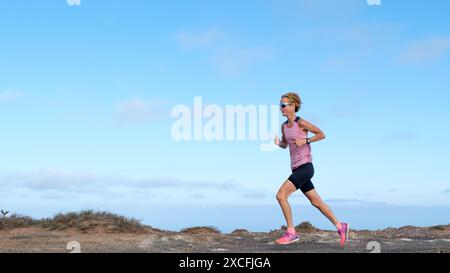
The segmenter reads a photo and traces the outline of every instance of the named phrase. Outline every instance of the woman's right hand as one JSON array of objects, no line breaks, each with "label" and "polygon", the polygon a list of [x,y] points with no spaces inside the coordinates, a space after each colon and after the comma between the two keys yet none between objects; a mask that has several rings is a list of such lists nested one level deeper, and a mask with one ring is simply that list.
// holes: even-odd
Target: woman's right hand
[{"label": "woman's right hand", "polygon": [[278,136],[279,135],[275,135],[274,144],[278,146],[280,145],[280,140]]}]

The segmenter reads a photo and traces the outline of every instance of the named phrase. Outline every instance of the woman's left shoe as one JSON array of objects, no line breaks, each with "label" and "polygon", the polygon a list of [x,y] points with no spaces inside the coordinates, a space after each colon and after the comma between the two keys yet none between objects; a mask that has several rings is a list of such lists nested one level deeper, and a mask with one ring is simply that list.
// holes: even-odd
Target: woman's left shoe
[{"label": "woman's left shoe", "polygon": [[295,242],[299,241],[299,237],[297,235],[286,231],[280,239],[276,240],[276,243],[284,245],[290,244]]},{"label": "woman's left shoe", "polygon": [[340,237],[341,240],[340,243],[341,246],[344,247],[348,241],[350,228],[350,225],[346,223],[342,223],[342,225],[341,229],[338,229],[338,233]]}]

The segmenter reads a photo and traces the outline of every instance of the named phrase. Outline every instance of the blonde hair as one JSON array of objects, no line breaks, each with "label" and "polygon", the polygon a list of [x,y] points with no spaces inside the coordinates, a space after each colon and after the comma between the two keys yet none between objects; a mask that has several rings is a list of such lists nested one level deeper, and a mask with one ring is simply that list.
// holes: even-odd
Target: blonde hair
[{"label": "blonde hair", "polygon": [[290,92],[285,94],[280,98],[286,98],[290,101],[289,102],[294,104],[295,106],[295,112],[298,112],[300,110],[302,102],[301,99],[298,94],[293,92]]}]

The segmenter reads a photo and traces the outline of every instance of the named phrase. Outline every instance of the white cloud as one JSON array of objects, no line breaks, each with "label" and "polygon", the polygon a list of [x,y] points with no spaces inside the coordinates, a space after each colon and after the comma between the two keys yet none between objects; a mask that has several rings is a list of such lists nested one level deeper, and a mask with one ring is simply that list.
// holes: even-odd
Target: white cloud
[{"label": "white cloud", "polygon": [[348,19],[348,18],[356,15],[364,8],[366,3],[360,4],[365,0],[348,0],[344,1],[340,0],[297,0],[292,2],[296,4],[292,8],[299,13],[303,17],[313,18],[319,20],[326,18],[326,19],[333,18],[333,19],[342,18]]},{"label": "white cloud", "polygon": [[162,100],[150,100],[146,101],[138,97],[135,97],[120,103],[117,108],[119,118],[121,121],[138,123],[141,122],[146,122],[152,119],[156,118],[160,118],[164,116],[169,115],[169,111],[165,109],[166,102]]},{"label": "white cloud", "polygon": [[209,28],[209,29],[201,31],[195,32],[188,32],[184,30],[179,30],[176,36],[178,43],[181,47],[188,48],[201,48],[210,47],[215,45],[220,41],[225,39],[225,33],[218,29],[213,28]]},{"label": "white cloud", "polygon": [[229,181],[218,183],[207,181],[187,181],[182,179],[170,177],[157,177],[129,178],[118,175],[101,175],[89,173],[60,171],[53,171],[42,170],[34,172],[12,172],[4,174],[0,176],[0,187],[26,188],[36,190],[52,190],[78,192],[82,189],[92,188],[96,188],[99,192],[109,187],[123,187],[133,189],[181,188],[186,189],[206,189],[229,190],[241,190],[241,186],[233,181]]},{"label": "white cloud", "polygon": [[230,36],[226,35],[224,31],[218,29],[210,28],[206,30],[195,32],[189,32],[181,30],[176,34],[177,42],[181,47],[190,49],[197,48],[206,50],[205,52],[212,64],[221,73],[226,76],[238,76],[245,71],[259,63],[260,63],[269,59],[274,55],[273,50],[267,47],[259,46],[240,46],[233,42]]},{"label": "white cloud", "polygon": [[388,141],[402,142],[409,141],[414,141],[418,139],[419,139],[419,135],[415,133],[411,132],[399,132],[390,135],[385,138]]},{"label": "white cloud", "polygon": [[370,206],[374,206],[387,205],[386,203],[380,202],[375,202],[362,200],[356,199],[335,198],[330,198],[324,200],[326,203],[334,205],[353,205]]},{"label": "white cloud", "polygon": [[347,57],[339,57],[335,56],[326,60],[322,63],[320,64],[320,68],[327,71],[344,71],[353,69],[357,67],[357,63],[353,58]]},{"label": "white cloud", "polygon": [[355,96],[349,96],[345,97],[340,97],[334,100],[333,102],[330,106],[327,113],[329,113],[331,117],[339,119],[344,118],[355,118],[361,115],[362,109],[362,104],[359,98]]},{"label": "white cloud", "polygon": [[58,172],[41,170],[34,172],[12,172],[4,174],[0,177],[0,188],[28,189],[29,190],[44,191],[51,190],[63,192],[86,193],[97,193],[102,191],[107,184],[114,184],[113,177],[100,177],[89,173],[67,172]]},{"label": "white cloud", "polygon": [[338,122],[359,119],[364,111],[364,101],[360,94],[341,93],[341,95],[331,100],[326,108],[325,108],[319,113],[310,112],[309,114],[305,114],[305,118],[309,121],[316,125],[320,126],[320,124],[332,121],[336,121]]},{"label": "white cloud", "polygon": [[14,90],[8,90],[0,92],[0,102],[5,101],[13,101],[19,98],[24,96],[25,95],[23,92]]},{"label": "white cloud", "polygon": [[134,178],[113,174],[106,175],[80,172],[56,171],[41,170],[35,171],[10,172],[0,175],[0,193],[9,193],[2,198],[12,200],[23,199],[24,195],[32,196],[43,202],[47,199],[69,199],[83,202],[87,200],[102,201],[120,200],[121,202],[140,201],[154,203],[164,203],[168,204],[175,203],[193,202],[202,200],[209,203],[222,202],[229,202],[233,199],[237,201],[264,197],[265,191],[251,189],[232,180],[218,182],[199,180],[186,180],[174,177],[152,177]]},{"label": "white cloud", "polygon": [[[151,205],[202,205],[241,204],[272,203],[274,198],[269,188],[253,188],[232,179],[218,181],[185,179],[172,176],[162,177],[138,177],[124,176],[116,173],[104,174],[97,174],[88,172],[41,170],[39,171],[20,171],[0,174],[0,200],[4,203],[8,204],[16,202],[22,202],[34,204],[46,204],[54,202],[67,202],[73,204],[85,205],[93,203],[109,204],[113,203],[117,204],[139,202]],[[65,209],[65,203],[60,209]]]},{"label": "white cloud", "polygon": [[[263,199],[269,196],[269,194],[268,192],[263,190],[247,189],[242,195],[243,198],[250,199]],[[275,198],[274,196],[273,198]]]},{"label": "white cloud", "polygon": [[403,30],[402,26],[392,23],[387,23],[376,22],[347,26],[322,26],[298,30],[291,35],[295,38],[304,46],[312,46],[316,48],[320,48],[321,53],[321,57],[317,59],[318,68],[327,72],[346,72],[360,68],[365,62],[370,61],[373,57],[378,55],[385,58],[392,53],[392,45],[398,43],[399,37]]},{"label": "white cloud", "polygon": [[400,63],[409,64],[420,64],[432,62],[436,61],[443,58],[447,56],[450,51],[450,37],[431,37],[411,42],[408,44],[400,55],[398,59]]},{"label": "white cloud", "polygon": [[215,52],[211,58],[212,62],[218,69],[222,73],[227,76],[239,76],[243,72],[249,69],[250,67],[267,60],[271,58],[274,54],[270,49],[262,47],[254,47],[250,48],[223,48],[219,49]]}]

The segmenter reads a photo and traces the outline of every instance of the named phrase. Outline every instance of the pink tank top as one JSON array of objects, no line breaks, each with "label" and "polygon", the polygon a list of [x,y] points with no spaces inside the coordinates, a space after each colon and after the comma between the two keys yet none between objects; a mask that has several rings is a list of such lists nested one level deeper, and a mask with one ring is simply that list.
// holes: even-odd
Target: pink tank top
[{"label": "pink tank top", "polygon": [[299,127],[298,122],[295,122],[291,128],[288,127],[286,123],[284,126],[284,135],[289,147],[290,154],[291,160],[291,169],[293,170],[301,165],[312,162],[311,145],[306,144],[300,147],[295,144],[295,139],[305,139],[308,137],[308,133],[303,131],[304,130]]}]

